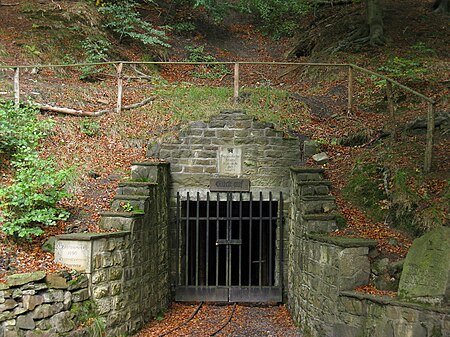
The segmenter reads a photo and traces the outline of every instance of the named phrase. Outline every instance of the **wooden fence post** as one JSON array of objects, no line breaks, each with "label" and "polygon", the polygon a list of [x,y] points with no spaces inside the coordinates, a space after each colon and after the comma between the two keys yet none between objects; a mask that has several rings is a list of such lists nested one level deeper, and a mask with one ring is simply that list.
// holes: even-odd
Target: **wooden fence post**
[{"label": "wooden fence post", "polygon": [[122,75],[123,63],[120,63],[117,68],[118,83],[118,87],[117,106],[117,113],[120,113],[122,109],[122,105],[123,89],[123,80]]},{"label": "wooden fence post", "polygon": [[386,90],[387,98],[388,108],[390,115],[392,121],[394,119],[395,107],[393,101],[393,93],[392,84],[388,79],[386,82]]},{"label": "wooden fence post", "polygon": [[234,66],[234,87],[233,100],[235,104],[238,102],[239,94],[239,63],[235,63]]},{"label": "wooden fence post", "polygon": [[19,83],[20,73],[18,66],[17,68],[14,68],[14,96],[15,106],[19,106],[20,102],[20,81]]},{"label": "wooden fence post", "polygon": [[431,170],[432,158],[432,152],[434,140],[435,118],[435,104],[431,102],[428,103],[427,118],[427,128],[426,145],[424,163],[424,172],[428,174]]},{"label": "wooden fence post", "polygon": [[353,70],[352,66],[349,66],[348,69],[348,106],[347,113],[348,115],[352,114],[353,110]]}]

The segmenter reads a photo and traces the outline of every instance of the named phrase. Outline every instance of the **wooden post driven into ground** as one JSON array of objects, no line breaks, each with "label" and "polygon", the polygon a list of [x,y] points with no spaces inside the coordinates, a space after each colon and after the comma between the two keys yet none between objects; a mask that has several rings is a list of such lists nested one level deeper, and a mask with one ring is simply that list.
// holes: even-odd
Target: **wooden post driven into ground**
[{"label": "wooden post driven into ground", "polygon": [[348,104],[347,113],[348,115],[352,114],[353,110],[353,69],[351,65],[348,68]]},{"label": "wooden post driven into ground", "polygon": [[234,85],[233,100],[235,104],[238,102],[239,94],[239,63],[235,63],[234,66]]},{"label": "wooden post driven into ground", "polygon": [[425,173],[429,173],[431,171],[432,157],[433,139],[434,135],[435,123],[435,104],[431,102],[428,102],[427,117],[427,126],[426,145],[424,163],[424,171]]},{"label": "wooden post driven into ground", "polygon": [[389,112],[391,119],[392,122],[394,119],[395,108],[393,100],[393,93],[392,84],[388,79],[386,82],[386,91],[388,107]]},{"label": "wooden post driven into ground", "polygon": [[122,75],[123,63],[120,63],[117,68],[118,86],[117,106],[117,113],[120,113],[122,109],[122,105],[123,89],[123,80]]},{"label": "wooden post driven into ground", "polygon": [[14,71],[14,98],[15,106],[19,106],[20,102],[20,81],[19,83],[20,73],[19,68],[15,68]]}]

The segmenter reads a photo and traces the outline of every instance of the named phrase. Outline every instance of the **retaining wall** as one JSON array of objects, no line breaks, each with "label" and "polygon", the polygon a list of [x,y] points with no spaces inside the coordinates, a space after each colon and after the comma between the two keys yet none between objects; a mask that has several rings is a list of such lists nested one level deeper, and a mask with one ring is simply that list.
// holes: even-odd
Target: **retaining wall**
[{"label": "retaining wall", "polygon": [[[44,272],[36,272],[34,273],[18,274],[8,276],[6,284],[0,284],[0,337],[26,337],[49,336],[58,336],[62,335],[71,337],[92,336],[93,332],[87,321],[95,316],[95,311],[91,301],[89,300],[88,279],[84,274],[73,278],[68,273],[48,274]],[[80,324],[89,325],[85,328],[80,328]]]}]

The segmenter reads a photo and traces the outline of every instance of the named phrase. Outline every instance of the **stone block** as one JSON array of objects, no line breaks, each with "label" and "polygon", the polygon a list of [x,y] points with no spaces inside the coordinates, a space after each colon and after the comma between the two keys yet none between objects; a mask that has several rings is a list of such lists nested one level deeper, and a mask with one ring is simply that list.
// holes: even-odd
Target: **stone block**
[{"label": "stone block", "polygon": [[399,289],[399,295],[403,298],[437,305],[450,301],[450,227],[441,226],[441,227],[427,233],[414,241],[406,257],[400,280]]},{"label": "stone block", "polygon": [[81,289],[76,291],[72,293],[72,302],[80,302],[89,299],[89,292],[87,288],[83,289]]},{"label": "stone block", "polygon": [[7,281],[8,286],[18,286],[23,285],[30,282],[39,281],[45,278],[46,274],[46,273],[42,271],[37,271],[39,272],[27,273],[17,274],[6,276]]},{"label": "stone block", "polygon": [[94,299],[98,299],[103,298],[109,295],[109,286],[107,285],[103,285],[99,286],[94,286],[93,289],[93,295]]},{"label": "stone block", "polygon": [[44,303],[63,302],[64,298],[64,292],[63,290],[49,289],[49,290],[41,294],[44,300]]},{"label": "stone block", "polygon": [[28,310],[34,310],[35,307],[44,303],[44,297],[40,295],[24,295],[22,299],[23,307]]},{"label": "stone block", "polygon": [[52,273],[46,275],[45,281],[49,288],[58,289],[67,289],[68,287],[67,279],[62,275],[59,273]]},{"label": "stone block", "polygon": [[64,311],[57,314],[50,318],[50,322],[52,326],[56,329],[57,332],[61,333],[65,333],[70,331],[74,329],[75,328],[75,324],[73,321],[74,314],[73,313],[68,311]]},{"label": "stone block", "polygon": [[41,319],[49,317],[53,315],[62,311],[63,307],[63,303],[59,302],[58,303],[50,304],[43,304],[35,308],[32,313],[32,318],[35,319]]},{"label": "stone block", "polygon": [[7,310],[11,310],[17,306],[18,305],[16,301],[13,299],[6,299],[3,304],[0,304],[0,313]]},{"label": "stone block", "polygon": [[31,313],[29,313],[29,314],[18,316],[16,320],[16,327],[20,329],[27,330],[31,330],[35,329],[36,326],[33,318]]}]

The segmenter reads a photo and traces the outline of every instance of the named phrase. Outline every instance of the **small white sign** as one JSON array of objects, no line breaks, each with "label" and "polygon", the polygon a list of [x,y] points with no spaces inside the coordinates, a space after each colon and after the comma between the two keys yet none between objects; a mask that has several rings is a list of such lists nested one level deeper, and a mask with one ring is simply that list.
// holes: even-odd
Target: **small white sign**
[{"label": "small white sign", "polygon": [[220,175],[233,176],[237,176],[241,174],[242,170],[242,149],[239,147],[220,147],[218,153],[218,171]]},{"label": "small white sign", "polygon": [[55,247],[55,261],[60,263],[68,267],[81,272],[90,272],[91,252],[91,241],[60,240],[57,240]]}]

